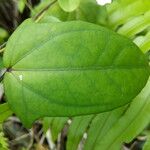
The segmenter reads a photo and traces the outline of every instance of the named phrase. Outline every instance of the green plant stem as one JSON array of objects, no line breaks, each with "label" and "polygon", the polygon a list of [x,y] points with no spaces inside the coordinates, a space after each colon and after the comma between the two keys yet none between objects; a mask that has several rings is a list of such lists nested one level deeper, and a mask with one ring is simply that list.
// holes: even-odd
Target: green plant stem
[{"label": "green plant stem", "polygon": [[3,53],[7,42],[6,42],[1,45],[0,46],[0,53]]},{"label": "green plant stem", "polygon": [[33,18],[37,23],[40,18],[41,20],[41,16],[43,16],[43,15],[51,6],[57,2],[57,0],[55,0],[50,3],[45,7],[35,16]]},{"label": "green plant stem", "polygon": [[[44,14],[51,6],[57,2],[57,0],[55,0],[50,3],[44,8],[35,16],[32,18],[37,22],[42,18]],[[0,47],[0,53],[3,53],[7,42],[3,43]]]}]

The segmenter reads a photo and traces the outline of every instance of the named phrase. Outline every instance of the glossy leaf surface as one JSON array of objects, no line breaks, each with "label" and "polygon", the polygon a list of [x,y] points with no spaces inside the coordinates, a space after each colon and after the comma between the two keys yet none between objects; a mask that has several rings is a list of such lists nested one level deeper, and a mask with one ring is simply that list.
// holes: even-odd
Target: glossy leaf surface
[{"label": "glossy leaf surface", "polygon": [[37,23],[26,22],[20,26],[18,30],[14,33],[8,42],[4,56],[4,64],[8,69],[7,73],[5,73],[4,81],[6,96],[11,107],[16,114],[21,118],[25,125],[30,125],[34,120],[44,116],[71,116],[96,113],[110,110],[119,107],[128,103],[139,93],[146,83],[149,75],[149,68],[148,63],[144,55],[135,44],[126,38],[115,33],[105,28],[93,24],[77,21],[76,22],[54,23]]}]

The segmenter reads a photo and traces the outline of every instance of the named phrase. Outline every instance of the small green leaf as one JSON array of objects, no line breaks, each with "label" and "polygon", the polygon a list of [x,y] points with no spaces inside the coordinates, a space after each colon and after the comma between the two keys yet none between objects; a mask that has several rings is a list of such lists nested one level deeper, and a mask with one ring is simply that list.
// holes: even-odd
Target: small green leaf
[{"label": "small green leaf", "polygon": [[143,150],[150,150],[150,135],[148,135],[147,139],[144,145]]},{"label": "small green leaf", "polygon": [[3,132],[0,132],[0,150],[9,150],[9,148],[7,147],[9,147],[8,143],[8,139],[5,137],[4,136]]},{"label": "small green leaf", "polygon": [[58,138],[58,134],[60,133],[68,119],[67,117],[54,117],[56,118],[52,117],[45,117],[44,120],[43,124],[44,128],[45,131],[49,129],[50,128],[51,129],[52,137],[53,141],[54,141]]},{"label": "small green leaf", "polygon": [[48,129],[49,129],[52,122],[54,118],[55,117],[44,117],[43,122],[43,127],[44,133],[46,133]]},{"label": "small green leaf", "polygon": [[79,6],[80,2],[80,0],[58,0],[59,4],[64,11],[69,12],[73,11]]},{"label": "small green leaf", "polygon": [[18,3],[18,8],[21,13],[22,13],[25,7],[26,3],[27,0],[19,0]]},{"label": "small green leaf", "polygon": [[0,104],[0,123],[1,123],[11,115],[12,115],[12,112],[9,107],[7,103],[3,103],[5,104]]},{"label": "small green leaf", "polygon": [[84,146],[84,148],[85,150],[89,150],[93,149],[94,150],[97,142],[98,142],[105,137],[105,136],[109,130],[109,129],[113,127],[113,126],[122,115],[124,111],[127,107],[128,106],[124,106],[124,107],[119,108],[109,112],[101,113],[97,115],[96,116],[93,120],[87,133],[88,135],[88,137]]},{"label": "small green leaf", "polygon": [[138,36],[138,37],[134,39],[134,43],[136,43],[144,53],[148,52],[150,49],[150,31],[144,36]]},{"label": "small green leaf", "polygon": [[90,122],[93,118],[94,115],[90,115],[88,116],[84,116],[74,117],[71,124],[69,128],[67,139],[67,150],[77,150],[79,143],[81,140],[83,136],[84,132],[86,132],[86,130]]},{"label": "small green leaf", "polygon": [[41,23],[37,24],[29,22],[22,24],[17,31],[16,30],[9,40],[4,55],[4,64],[6,68],[9,68],[4,77],[4,83],[6,96],[12,109],[22,120],[24,124],[29,126],[35,120],[41,117],[50,116],[50,117],[59,116],[71,116],[96,113],[107,111],[126,104],[130,102],[142,89],[145,85],[149,76],[149,69],[148,62],[145,56],[136,45],[126,38],[119,35],[103,27],[88,23],[79,21],[56,23]]},{"label": "small green leaf", "polygon": [[0,44],[4,42],[4,41],[8,36],[8,34],[6,30],[2,28],[0,28]]},{"label": "small green leaf", "polygon": [[4,68],[2,57],[0,55],[0,70]]}]

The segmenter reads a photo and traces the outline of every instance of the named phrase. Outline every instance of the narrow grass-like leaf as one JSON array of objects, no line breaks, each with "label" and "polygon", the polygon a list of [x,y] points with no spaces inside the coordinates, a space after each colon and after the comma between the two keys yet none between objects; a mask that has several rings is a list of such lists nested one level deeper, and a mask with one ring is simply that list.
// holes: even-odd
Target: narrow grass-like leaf
[{"label": "narrow grass-like leaf", "polygon": [[2,44],[8,36],[8,34],[6,30],[2,28],[0,28],[0,44]]},{"label": "narrow grass-like leaf", "polygon": [[119,29],[117,32],[120,34],[124,35],[130,38],[135,36],[137,34],[141,32],[147,28],[150,27],[150,11],[147,12],[143,15],[141,15],[137,17],[135,17],[129,21],[120,28]]},{"label": "narrow grass-like leaf", "polygon": [[44,126],[45,131],[48,130],[49,127],[51,129],[52,137],[53,141],[54,141],[58,138],[58,134],[60,133],[68,119],[67,117],[45,117],[44,120],[43,124]]},{"label": "narrow grass-like leaf", "polygon": [[107,5],[108,13],[110,14],[117,10],[117,9],[121,7],[126,6],[129,4],[133,3],[134,2],[138,0],[116,0],[111,3],[112,4]]},{"label": "narrow grass-like leaf", "polygon": [[105,137],[105,136],[115,123],[116,123],[127,107],[128,106],[124,106],[124,107],[119,108],[112,111],[99,114],[94,118],[87,133],[88,135],[88,137],[84,146],[84,150],[89,150],[93,149],[94,150],[96,145],[96,143],[97,143]]},{"label": "narrow grass-like leaf", "polygon": [[[148,0],[137,0],[133,2],[132,2],[127,5],[122,5],[120,1],[119,6],[120,7],[116,7],[114,11],[110,11],[109,16],[109,21],[110,27],[116,29],[117,27],[118,26],[123,24],[129,20],[130,18],[143,14],[149,10],[150,6],[150,1]],[[109,7],[108,8],[109,10]]]},{"label": "narrow grass-like leaf", "polygon": [[[69,12],[64,11],[60,6],[58,2],[58,0],[52,7],[45,12],[44,17],[55,17],[61,20],[62,21],[66,21],[69,14]],[[41,1],[41,3],[34,8],[31,14],[33,16],[34,16],[39,12],[43,10],[50,2],[49,0],[43,0],[45,1]]]},{"label": "narrow grass-like leaf", "polygon": [[114,126],[109,130],[107,132],[103,138],[99,138],[95,144],[96,144],[95,149],[100,150],[98,149],[105,150],[112,148],[110,149],[112,150],[119,150],[121,146],[122,143],[124,142],[128,143],[142,131],[149,122],[150,118],[149,111],[150,113],[150,91],[149,93],[150,85],[150,79],[147,84],[140,94],[134,99],[129,108],[121,118],[117,120]]},{"label": "narrow grass-like leaf", "polygon": [[74,117],[71,124],[69,128],[67,139],[67,150],[77,150],[79,144],[86,130],[94,116],[95,115],[91,115],[87,116],[84,116]]}]

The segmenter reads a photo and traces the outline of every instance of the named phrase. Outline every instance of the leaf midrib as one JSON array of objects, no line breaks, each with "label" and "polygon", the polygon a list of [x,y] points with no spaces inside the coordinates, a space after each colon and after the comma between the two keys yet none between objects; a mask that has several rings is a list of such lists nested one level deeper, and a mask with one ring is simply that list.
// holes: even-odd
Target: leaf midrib
[{"label": "leaf midrib", "polygon": [[129,65],[131,66],[101,66],[85,67],[69,68],[65,67],[67,68],[30,68],[32,69],[28,68],[12,68],[10,72],[13,71],[18,71],[16,72],[21,71],[26,71],[24,72],[28,71],[31,72],[29,71],[33,72],[36,71],[37,73],[37,71],[41,72],[39,71],[43,72],[48,71],[46,72],[61,71],[88,71],[103,70],[103,71],[107,70],[105,71],[110,70],[125,70],[144,69],[148,68],[148,66],[147,65],[137,66],[133,66]]}]

